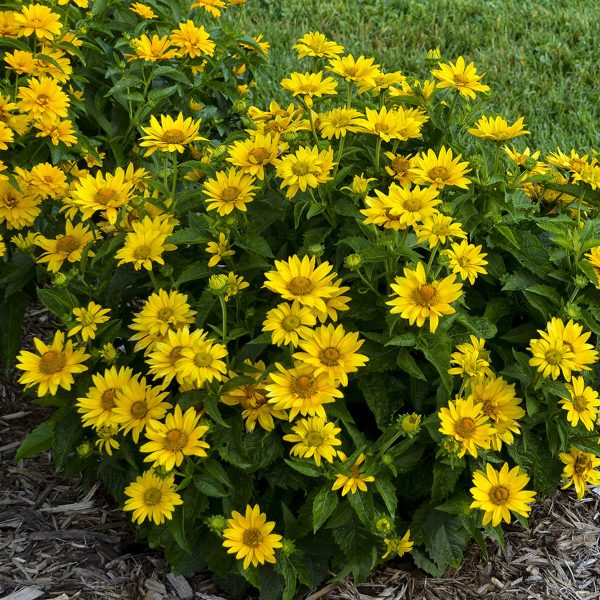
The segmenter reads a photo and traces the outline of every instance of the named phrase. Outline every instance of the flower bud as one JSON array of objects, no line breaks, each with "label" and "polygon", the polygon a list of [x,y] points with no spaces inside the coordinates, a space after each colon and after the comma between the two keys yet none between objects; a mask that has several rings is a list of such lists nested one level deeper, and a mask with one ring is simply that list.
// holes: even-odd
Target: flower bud
[{"label": "flower bud", "polygon": [[386,534],[392,531],[393,524],[387,516],[383,515],[376,520],[375,524],[375,528],[378,533],[382,534]]},{"label": "flower bud", "polygon": [[363,265],[363,260],[360,254],[355,253],[349,255],[344,259],[344,263],[347,268],[353,271],[357,270]]},{"label": "flower bud", "polygon": [[215,533],[221,535],[223,531],[227,526],[227,519],[222,515],[212,515],[206,519],[206,523],[209,529]]},{"label": "flower bud", "polygon": [[289,556],[293,554],[296,550],[296,548],[295,543],[291,540],[285,537],[282,541],[282,547],[281,551],[285,556]]},{"label": "flower bud", "polygon": [[403,431],[407,436],[412,437],[419,433],[420,429],[421,419],[421,415],[416,413],[412,413],[404,416],[401,422],[401,426]]},{"label": "flower bud", "polygon": [[54,286],[61,287],[65,285],[68,282],[69,278],[66,274],[59,272],[54,275],[52,282]]},{"label": "flower bud", "polygon": [[85,441],[78,445],[76,449],[77,456],[81,458],[85,458],[89,456],[93,453],[94,448],[92,443],[88,441]]},{"label": "flower bud", "polygon": [[574,281],[575,286],[580,289],[587,287],[589,283],[589,282],[588,278],[583,275],[579,274],[575,276]]},{"label": "flower bud", "polygon": [[569,319],[580,320],[582,315],[581,307],[572,303],[568,303],[565,308],[565,312]]},{"label": "flower bud", "polygon": [[430,49],[427,53],[427,59],[433,61],[439,61],[441,58],[441,52],[439,47],[434,49]]},{"label": "flower bud", "polygon": [[318,258],[322,256],[324,252],[325,249],[323,245],[319,243],[315,243],[317,244],[311,244],[307,249],[307,251],[310,256],[314,256]]},{"label": "flower bud", "polygon": [[244,99],[238,99],[240,100],[236,100],[233,104],[233,110],[237,113],[241,114],[246,113],[249,106],[249,103]]},{"label": "flower bud", "polygon": [[227,151],[227,146],[223,144],[213,148],[213,150],[212,154],[215,159],[222,157]]},{"label": "flower bud", "polygon": [[159,271],[162,275],[166,277],[170,277],[173,273],[173,268],[171,265],[165,264],[160,267]]},{"label": "flower bud", "polygon": [[219,296],[225,296],[229,291],[230,284],[227,276],[223,274],[212,275],[209,279],[209,288],[214,295]]},{"label": "flower bud", "polygon": [[442,451],[448,456],[456,456],[460,450],[461,446],[459,442],[455,438],[451,437],[446,437],[442,440],[441,445]]},{"label": "flower bud", "polygon": [[117,358],[118,354],[115,348],[112,343],[107,343],[101,348],[100,352],[100,356],[104,362],[110,363],[114,362]]}]

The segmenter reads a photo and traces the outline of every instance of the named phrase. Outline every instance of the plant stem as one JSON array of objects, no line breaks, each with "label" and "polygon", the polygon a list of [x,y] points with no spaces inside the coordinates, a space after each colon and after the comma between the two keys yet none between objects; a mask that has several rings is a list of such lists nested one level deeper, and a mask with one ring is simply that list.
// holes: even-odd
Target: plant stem
[{"label": "plant stem", "polygon": [[151,280],[154,286],[155,290],[157,290],[157,291],[161,289],[159,285],[155,275],[152,269],[151,268],[148,272]]},{"label": "plant stem", "polygon": [[379,172],[380,156],[382,142],[382,138],[378,138],[376,145],[375,160],[375,167],[377,172]]},{"label": "plant stem", "polygon": [[426,269],[428,277],[435,257],[438,249],[438,246],[436,245],[431,252]]},{"label": "plant stem", "polygon": [[372,285],[372,283],[367,280],[365,276],[361,273],[360,269],[359,268],[356,272],[365,285],[372,291],[377,294],[378,294],[378,290]]},{"label": "plant stem", "polygon": [[222,331],[223,343],[226,344],[227,340],[227,310],[226,303],[223,297],[220,294],[219,299],[221,305],[222,317]]},{"label": "plant stem", "polygon": [[176,150],[173,156],[173,179],[171,195],[174,202],[175,199],[177,183],[178,169],[178,154]]}]

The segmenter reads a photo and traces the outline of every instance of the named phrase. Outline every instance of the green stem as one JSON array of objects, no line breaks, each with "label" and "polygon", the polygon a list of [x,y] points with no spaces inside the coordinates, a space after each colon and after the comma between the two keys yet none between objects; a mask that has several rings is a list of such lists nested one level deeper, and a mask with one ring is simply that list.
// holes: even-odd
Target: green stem
[{"label": "green stem", "polygon": [[360,269],[356,271],[359,277],[368,288],[376,294],[378,294],[378,290],[372,285],[372,283],[367,280],[365,276],[361,273]]},{"label": "green stem", "polygon": [[157,291],[160,289],[161,289],[159,285],[153,270],[149,270],[148,272],[151,280],[156,291]]},{"label": "green stem", "polygon": [[438,248],[437,244],[431,252],[430,257],[427,264],[426,270],[428,275],[429,275],[432,265],[438,249]]},{"label": "green stem", "polygon": [[344,148],[345,142],[345,136],[342,136],[338,150],[336,162],[333,173],[332,180],[335,181],[335,178],[337,174],[340,164]]},{"label": "green stem", "polygon": [[382,138],[378,138],[376,145],[375,160],[375,164],[376,172],[379,172],[380,156],[382,142]]},{"label": "green stem", "polygon": [[226,344],[227,340],[227,310],[226,303],[223,296],[219,296],[219,300],[221,305],[222,317],[222,329],[223,343]]},{"label": "green stem", "polygon": [[164,164],[163,183],[165,188],[165,192],[168,188],[168,155],[165,155]]},{"label": "green stem", "polygon": [[176,151],[173,156],[173,179],[171,195],[174,202],[175,199],[177,183],[178,169],[178,155],[177,151]]},{"label": "green stem", "polygon": [[580,228],[581,218],[581,207],[584,200],[585,194],[585,190],[583,190],[578,200],[577,209],[577,226],[578,230]]},{"label": "green stem", "polygon": [[494,167],[493,172],[494,176],[498,176],[498,169],[500,153],[500,142],[496,143],[496,150],[494,162]]},{"label": "green stem", "polygon": [[313,117],[312,110],[307,107],[306,106],[309,117],[312,133],[316,144],[318,145],[319,140],[317,135]]},{"label": "green stem", "polygon": [[349,109],[352,105],[352,82],[348,81],[348,87],[347,102],[347,106]]}]

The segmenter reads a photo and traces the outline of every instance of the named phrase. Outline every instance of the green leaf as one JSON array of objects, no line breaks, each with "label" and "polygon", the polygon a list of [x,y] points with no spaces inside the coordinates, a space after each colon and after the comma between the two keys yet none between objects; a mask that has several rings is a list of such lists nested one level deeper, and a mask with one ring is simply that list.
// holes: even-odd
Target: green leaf
[{"label": "green leaf", "polygon": [[338,496],[337,492],[331,490],[331,486],[328,482],[321,489],[314,498],[312,509],[313,532],[316,533],[323,525],[335,510],[339,502]]},{"label": "green leaf", "polygon": [[251,253],[270,258],[272,258],[273,254],[270,247],[265,239],[254,232],[245,231],[240,239],[236,240],[235,245]]},{"label": "green leaf", "polygon": [[73,309],[80,305],[78,299],[65,288],[56,288],[52,289],[38,289],[38,297],[43,304],[56,316],[60,318],[66,314],[71,315]]},{"label": "green leaf", "polygon": [[455,319],[462,324],[472,333],[479,338],[490,339],[496,335],[497,331],[497,327],[485,317],[474,317],[460,312]]},{"label": "green leaf", "polygon": [[294,460],[288,459],[284,459],[286,464],[288,464],[292,468],[300,473],[309,477],[315,478],[319,478],[323,476],[323,474],[316,466],[313,462]]},{"label": "green leaf", "polygon": [[386,479],[376,478],[375,483],[375,487],[383,500],[390,515],[394,515],[397,507],[397,500],[395,488],[392,482]]},{"label": "green leaf", "polygon": [[367,527],[372,527],[375,517],[375,511],[372,498],[369,492],[364,492],[358,491],[355,493],[349,493],[346,497],[349,503],[352,507],[363,524]]},{"label": "green leaf", "polygon": [[0,329],[0,362],[5,369],[9,369],[21,347],[21,329],[27,305],[27,296],[24,294],[16,294],[0,305],[1,324]]},{"label": "green leaf", "polygon": [[58,469],[62,468],[65,464],[69,454],[73,451],[76,445],[83,436],[81,419],[78,413],[73,410],[68,409],[62,410],[54,414],[52,420],[60,426],[55,429],[55,434],[53,447],[55,464]]},{"label": "green leaf", "polygon": [[432,499],[437,501],[447,497],[454,491],[457,482],[463,472],[463,468],[452,468],[452,466],[439,462],[434,465],[433,474]]},{"label": "green leaf", "polygon": [[426,377],[418,365],[415,360],[410,354],[408,350],[402,348],[398,351],[396,363],[399,368],[406,372],[413,377],[420,380],[427,381]]},{"label": "green leaf", "polygon": [[394,337],[383,345],[388,346],[411,347],[416,345],[417,337],[414,332],[408,332]]},{"label": "green leaf", "polygon": [[54,424],[50,421],[45,421],[39,425],[28,434],[22,442],[15,456],[15,461],[36,456],[52,447],[54,436]]},{"label": "green leaf", "polygon": [[382,427],[389,419],[389,400],[387,391],[388,387],[386,380],[379,375],[370,375],[358,380],[358,385],[369,408],[375,417],[378,426]]},{"label": "green leaf", "polygon": [[428,361],[435,367],[439,374],[446,391],[450,393],[453,386],[453,378],[448,372],[450,364],[450,356],[452,349],[452,343],[450,337],[446,334],[440,332],[435,334],[427,333],[418,339],[417,348],[422,351]]}]

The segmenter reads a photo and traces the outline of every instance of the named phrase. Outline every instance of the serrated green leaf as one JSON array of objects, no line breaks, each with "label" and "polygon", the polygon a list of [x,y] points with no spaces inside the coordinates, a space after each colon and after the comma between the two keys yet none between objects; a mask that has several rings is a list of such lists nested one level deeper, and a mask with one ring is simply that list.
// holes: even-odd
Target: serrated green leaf
[{"label": "serrated green leaf", "polygon": [[313,532],[316,533],[333,513],[338,505],[339,501],[337,492],[333,491],[330,484],[328,483],[322,487],[313,500],[312,510]]}]

